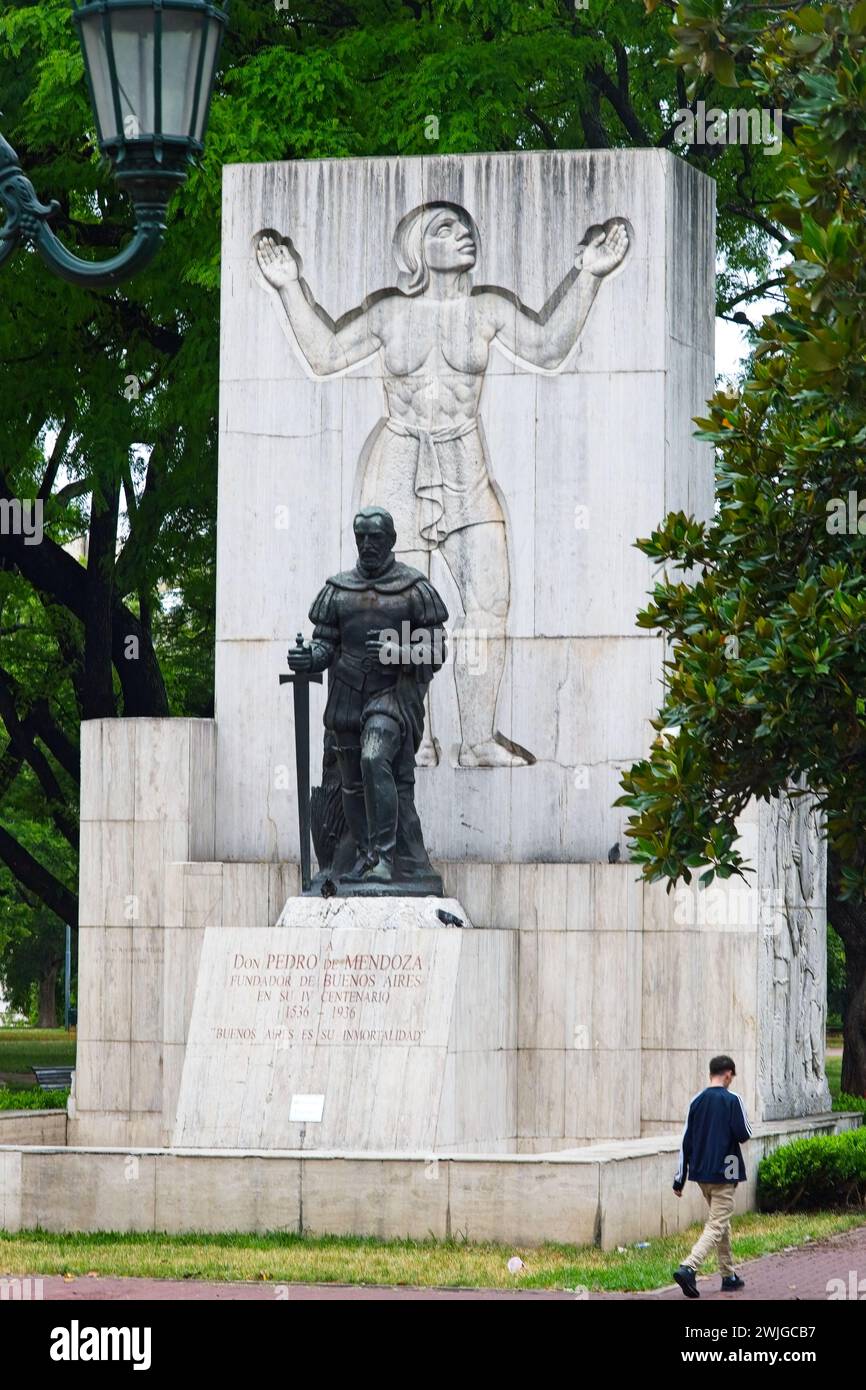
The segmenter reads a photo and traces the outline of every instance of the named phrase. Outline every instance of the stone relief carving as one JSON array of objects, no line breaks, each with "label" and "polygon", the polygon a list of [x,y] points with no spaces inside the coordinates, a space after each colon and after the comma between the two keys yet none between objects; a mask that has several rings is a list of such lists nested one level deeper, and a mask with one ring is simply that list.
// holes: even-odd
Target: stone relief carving
[{"label": "stone relief carving", "polygon": [[812,798],[784,795],[773,801],[766,817],[760,879],[766,900],[772,903],[772,912],[765,917],[764,946],[763,1023],[764,1035],[759,1051],[765,1119],[818,1112],[830,1106],[824,1066],[826,999],[825,943],[826,919],[823,843]]},{"label": "stone relief carving", "polygon": [[[385,504],[394,517],[402,560],[429,575],[430,554],[438,549],[452,575],[461,600],[464,619],[452,635],[455,681],[461,729],[458,763],[464,767],[504,767],[531,764],[535,757],[496,729],[496,709],[505,664],[510,575],[505,513],[492,476],[478,408],[492,345],[529,370],[553,373],[561,370],[574,349],[603,279],[622,266],[632,243],[629,225],[620,216],[589,228],[577,248],[573,265],[540,311],[529,310],[511,291],[494,286],[471,286],[470,278],[480,251],[479,231],[467,209],[450,202],[429,202],[411,210],[396,226],[392,250],[400,272],[397,285],[377,292],[335,322],[317,302],[302,275],[302,260],[291,240],[268,228],[255,236],[255,257],[266,286],[275,292],[305,362],[317,378],[335,377],[371,359],[379,359],[386,406],[362,450],[360,505]],[[438,759],[428,717],[426,738],[418,753],[418,765],[432,765]]]}]

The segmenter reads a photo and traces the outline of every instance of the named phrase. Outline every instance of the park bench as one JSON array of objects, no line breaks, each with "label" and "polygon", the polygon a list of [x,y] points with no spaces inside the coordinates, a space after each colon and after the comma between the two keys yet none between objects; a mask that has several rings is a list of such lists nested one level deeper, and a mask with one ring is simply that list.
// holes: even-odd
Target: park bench
[{"label": "park bench", "polygon": [[69,1066],[49,1067],[30,1066],[40,1088],[44,1091],[50,1091],[67,1089],[71,1088],[71,1077],[73,1068]]}]

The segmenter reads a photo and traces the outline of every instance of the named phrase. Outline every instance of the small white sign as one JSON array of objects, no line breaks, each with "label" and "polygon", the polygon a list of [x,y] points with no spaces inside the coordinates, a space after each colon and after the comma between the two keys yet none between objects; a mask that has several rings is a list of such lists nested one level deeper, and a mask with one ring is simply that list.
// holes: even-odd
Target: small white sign
[{"label": "small white sign", "polygon": [[292,1096],[290,1108],[289,1122],[321,1123],[322,1119],[325,1095],[296,1094]]}]

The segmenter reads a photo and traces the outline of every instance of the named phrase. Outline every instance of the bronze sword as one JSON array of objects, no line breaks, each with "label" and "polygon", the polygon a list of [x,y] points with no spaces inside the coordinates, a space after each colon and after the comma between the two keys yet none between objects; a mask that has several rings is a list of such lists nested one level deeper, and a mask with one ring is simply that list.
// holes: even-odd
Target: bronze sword
[{"label": "bronze sword", "polygon": [[[294,671],[289,674],[279,674],[279,685],[291,684],[293,688],[295,745],[300,849],[301,883],[302,892],[308,891],[311,884],[310,828],[311,824],[309,756],[309,687],[312,682],[322,684],[322,672]],[[303,634],[298,632],[296,640],[297,647],[304,648]]]}]

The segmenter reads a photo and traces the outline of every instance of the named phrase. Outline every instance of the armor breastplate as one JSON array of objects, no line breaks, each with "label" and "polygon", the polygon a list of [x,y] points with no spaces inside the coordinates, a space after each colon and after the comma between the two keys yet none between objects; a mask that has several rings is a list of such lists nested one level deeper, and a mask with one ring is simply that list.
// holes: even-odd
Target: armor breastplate
[{"label": "armor breastplate", "polygon": [[392,594],[384,594],[369,590],[356,592],[340,591],[338,601],[340,640],[341,652],[362,660],[366,658],[365,643],[371,631],[394,630],[399,641],[404,640],[403,623],[407,624],[406,638],[411,630],[411,609],[410,590]]},{"label": "armor breastplate", "polygon": [[340,591],[338,599],[340,650],[331,675],[358,690],[382,689],[395,684],[402,668],[397,665],[384,665],[366,651],[365,644],[371,631],[394,630],[398,641],[408,640],[411,629],[411,590],[388,594],[372,590]]}]

